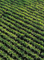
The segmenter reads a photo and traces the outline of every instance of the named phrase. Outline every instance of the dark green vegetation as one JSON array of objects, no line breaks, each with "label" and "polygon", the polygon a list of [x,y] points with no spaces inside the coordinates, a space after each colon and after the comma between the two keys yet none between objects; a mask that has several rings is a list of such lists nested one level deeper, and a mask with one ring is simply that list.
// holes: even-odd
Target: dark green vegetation
[{"label": "dark green vegetation", "polygon": [[0,60],[44,60],[44,0],[0,0]]}]

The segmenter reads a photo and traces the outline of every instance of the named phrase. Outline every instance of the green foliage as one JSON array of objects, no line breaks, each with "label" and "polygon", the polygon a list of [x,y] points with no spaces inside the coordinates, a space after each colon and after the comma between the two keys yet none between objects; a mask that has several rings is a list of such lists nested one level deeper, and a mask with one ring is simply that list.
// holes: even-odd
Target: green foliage
[{"label": "green foliage", "polygon": [[0,18],[1,16],[0,21],[0,55],[4,56],[1,58],[0,56],[0,60],[5,60],[3,59],[10,60],[44,60],[44,8],[43,4],[44,6],[43,2],[44,4],[43,0],[0,0]]}]

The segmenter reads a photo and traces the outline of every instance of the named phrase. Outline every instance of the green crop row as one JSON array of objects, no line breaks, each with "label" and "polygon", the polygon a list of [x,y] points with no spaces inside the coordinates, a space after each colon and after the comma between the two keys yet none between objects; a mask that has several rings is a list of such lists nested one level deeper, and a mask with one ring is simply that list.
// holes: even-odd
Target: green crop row
[{"label": "green crop row", "polygon": [[[35,44],[35,46],[37,46],[38,48],[43,49],[42,45],[40,45],[36,43],[33,43],[34,41],[31,41],[32,40],[27,38],[27,41],[29,41],[30,43]],[[13,33],[15,33],[16,34],[16,31],[6,26],[6,25],[3,24],[2,26],[3,26],[14,32]],[[21,36],[21,37],[25,35],[22,35],[20,33],[17,33],[17,35],[20,34],[19,36]],[[24,39],[26,38],[24,37]],[[29,41],[30,40],[30,41]],[[37,45],[38,45],[38,46]]]},{"label": "green crop row", "polygon": [[[14,25],[13,26],[10,23],[9,24],[7,23],[8,26],[9,24],[11,25],[11,27],[15,27],[16,30],[23,33],[23,34],[17,33],[20,34],[21,36],[23,36],[26,34],[28,36],[29,35],[30,37],[33,38],[33,36],[29,34],[25,31],[21,29],[19,30],[19,28],[16,28]],[[34,41],[37,41],[44,45],[43,42],[36,39]],[[13,31],[14,34],[16,31],[14,32],[13,29],[12,30],[10,29],[9,30]],[[2,26],[5,26],[4,24]],[[21,27],[23,27],[21,26]],[[4,22],[4,21],[3,21]],[[6,22],[6,21],[5,22]],[[15,23],[15,22],[14,22]],[[19,26],[19,25],[18,25]],[[7,27],[6,27],[7,28]],[[30,30],[29,30],[30,31]],[[24,34],[24,35],[23,34]],[[32,36],[32,37],[31,36]]]},{"label": "green crop row", "polygon": [[[29,48],[30,47],[32,46],[31,50],[32,48],[33,50],[38,52],[39,49],[37,49],[33,46],[29,44]],[[4,29],[3,28],[3,30],[4,30]],[[5,30],[5,32],[6,32],[6,31]],[[27,45],[27,47],[28,47],[28,46]]]},{"label": "green crop row", "polygon": [[[42,36],[39,38],[44,39],[44,37],[42,35],[34,33],[37,35],[35,36]],[[31,25],[30,28],[31,30],[33,28],[34,29]],[[25,23],[24,25],[26,25]],[[9,15],[9,17],[10,17],[10,16]],[[15,19],[14,18],[14,20],[15,20]],[[22,23],[22,25],[23,25],[23,24]],[[19,24],[19,26],[20,26],[20,25]],[[27,26],[28,26],[28,25],[27,24]],[[32,28],[31,29],[31,27],[32,27]]]},{"label": "green crop row", "polygon": [[[39,31],[41,30],[39,30],[34,27],[31,26],[33,25],[28,25],[27,23],[27,28],[33,29],[34,30],[35,28],[35,31]],[[6,14],[4,14],[8,17],[11,17],[10,20],[11,18],[15,20],[15,18],[10,16]],[[24,25],[26,28],[26,24],[25,23],[21,24]],[[41,32],[42,32],[43,31],[41,31]]]},{"label": "green crop row", "polygon": [[[25,35],[18,33],[20,32],[16,33],[18,32],[10,28],[3,24],[2,26],[3,26],[10,30],[14,33],[20,36],[24,36]],[[22,31],[24,30],[19,30]],[[25,30],[24,32],[26,33]]]},{"label": "green crop row", "polygon": [[[18,44],[16,41],[13,41],[13,42],[15,46],[18,46],[23,49],[24,51],[27,51],[27,53],[29,54],[29,53],[31,54],[37,58],[37,55],[30,51],[30,50],[22,46],[22,45]],[[13,39],[12,39],[13,40]],[[16,43],[17,43],[17,44]],[[9,44],[10,45],[10,44]],[[16,44],[16,45],[15,44]],[[11,46],[12,46],[12,45]],[[38,56],[39,57],[39,56]]]},{"label": "green crop row", "polygon": [[[9,23],[7,23],[8,26],[10,24],[11,25],[11,27],[15,27],[15,29],[19,31],[20,32],[22,32],[22,33],[27,35],[28,37],[28,35],[32,38],[35,38],[33,36],[29,34],[25,31],[21,29],[19,30],[19,28],[17,28],[13,25],[13,26],[11,24]],[[37,41],[44,45],[43,42],[36,39],[33,41]],[[6,26],[4,24],[1,26]],[[13,30],[9,29],[10,30],[14,32]],[[25,36],[23,35],[19,34],[22,36]],[[5,22],[7,21],[2,21]],[[14,23],[15,23],[15,22],[14,21]],[[19,25],[18,24],[18,26],[19,26]],[[21,25],[21,27],[22,27],[22,26]],[[30,31],[30,30],[29,29],[29,31]],[[33,37],[31,37],[31,36],[32,36]]]},{"label": "green crop row", "polygon": [[[3,43],[0,43],[1,48],[7,51],[7,53],[9,53],[9,55],[6,54],[5,53],[3,54],[3,52],[2,52],[2,55],[4,55],[7,58],[8,57],[8,59],[11,59],[12,60],[13,59],[14,60],[15,59],[15,56],[19,60],[18,54],[16,54],[16,52],[14,52],[14,51],[4,45]],[[9,56],[12,54],[12,57]],[[6,43],[8,43],[6,42]],[[5,54],[5,55],[4,54]],[[13,58],[14,58],[14,59]],[[21,60],[22,60],[22,59]]]},{"label": "green crop row", "polygon": [[[12,58],[8,55],[6,55],[8,54],[0,49],[0,55],[1,55],[5,58],[7,58],[7,60],[15,60]],[[5,46],[1,43],[0,42],[0,46]],[[10,51],[9,49],[8,51]],[[2,47],[2,48],[3,48],[4,47]],[[6,48],[7,48],[7,47],[6,46]]]},{"label": "green crop row", "polygon": [[[8,9],[11,10],[9,7]],[[7,7],[3,7],[6,8],[7,9]],[[13,13],[13,8],[12,11]],[[32,14],[31,16],[33,17]],[[28,12],[28,11],[27,10],[27,12]],[[34,15],[35,15],[35,14],[34,13]],[[28,19],[29,19],[29,18],[28,17]]]},{"label": "green crop row", "polygon": [[[36,27],[40,29],[44,30],[43,27],[35,24],[35,28]],[[31,22],[30,25],[31,23],[34,27],[34,23]],[[9,13],[13,14],[10,12],[9,12]],[[23,21],[25,21],[24,18]],[[13,15],[14,17],[14,14]],[[21,18],[20,17],[20,19],[21,19]],[[27,22],[27,21],[26,20],[26,22]],[[42,28],[41,29],[41,27],[42,27]]]},{"label": "green crop row", "polygon": [[0,57],[2,55],[4,60],[4,58],[7,60],[44,60],[44,12],[43,14],[44,10],[43,12],[44,8],[42,2],[44,0],[41,0],[37,2],[36,0],[36,2],[32,1],[31,3],[31,0],[30,1],[29,3],[29,0],[28,1],[24,0],[20,1],[20,0],[15,1],[13,0],[8,1],[10,0],[4,1],[6,0],[0,0],[0,11],[1,9],[0,14],[1,12],[0,17],[1,17],[0,20]]},{"label": "green crop row", "polygon": [[[44,34],[44,32],[40,31],[39,29],[39,32],[37,28],[37,32],[41,34]],[[14,20],[20,22],[18,21],[22,22],[21,21],[14,18]],[[26,20],[26,22],[27,22],[27,21]]]},{"label": "green crop row", "polygon": [[[43,29],[44,30],[42,26],[37,25],[31,22],[31,24],[29,20],[28,19],[29,22],[27,23],[29,23],[35,27],[39,29]],[[6,11],[6,13],[11,14],[14,16],[15,15],[10,12],[10,11]],[[24,15],[20,14],[18,15],[22,16]],[[16,10],[17,13],[15,14],[18,14],[18,12]],[[22,20],[25,22],[25,19]],[[27,20],[29,17],[27,18],[26,16]],[[25,18],[25,15],[24,16]],[[30,18],[30,20],[31,20],[31,19]],[[26,20],[26,22],[27,22],[27,21]]]},{"label": "green crop row", "polygon": [[[8,5],[7,7],[5,7],[7,10]],[[9,10],[10,10],[10,9],[9,8]],[[12,10],[13,10],[13,9],[12,8]],[[27,10],[27,12],[28,12],[28,11]],[[42,23],[43,23],[43,22],[42,21]]]},{"label": "green crop row", "polygon": [[[33,60],[33,58],[30,57],[32,56],[28,56],[28,55],[24,53],[25,52],[21,50],[16,47],[17,46],[21,47],[19,48],[24,48],[24,47],[15,41],[13,46],[10,42],[9,42],[5,40],[3,42],[5,43],[6,41],[6,43],[10,48],[16,50],[20,55],[21,53],[22,57],[26,57],[26,58],[31,60],[32,59]],[[27,49],[26,51],[29,52],[27,51],[31,51],[29,50],[26,48],[23,50]],[[35,55],[36,55],[36,54],[35,53]]]},{"label": "green crop row", "polygon": [[[38,9],[39,10],[41,11],[40,12],[43,12],[39,9],[42,9],[40,8],[38,8],[38,6],[35,7],[31,6],[30,7],[28,6],[25,7],[31,8],[31,9],[36,11],[39,12]],[[8,3],[6,2],[8,1],[4,2],[4,3]],[[14,5],[11,6],[14,7],[15,3]],[[23,6],[20,7],[25,8]],[[17,3],[17,1],[14,2]],[[42,8],[44,6],[42,6],[41,4]],[[18,4],[18,6],[19,6],[19,5]],[[39,7],[40,7],[40,6],[39,6]]]}]

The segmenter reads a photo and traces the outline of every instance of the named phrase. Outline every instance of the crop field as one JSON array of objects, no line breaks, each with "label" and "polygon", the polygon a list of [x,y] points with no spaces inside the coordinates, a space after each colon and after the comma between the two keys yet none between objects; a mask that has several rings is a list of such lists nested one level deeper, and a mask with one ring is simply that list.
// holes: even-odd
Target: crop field
[{"label": "crop field", "polygon": [[44,0],[0,0],[0,60],[44,60]]}]

